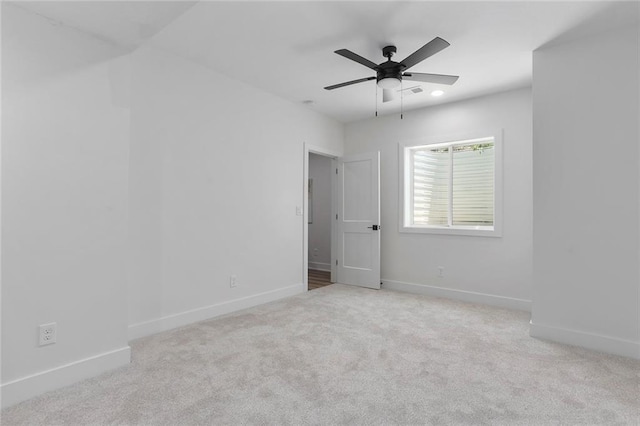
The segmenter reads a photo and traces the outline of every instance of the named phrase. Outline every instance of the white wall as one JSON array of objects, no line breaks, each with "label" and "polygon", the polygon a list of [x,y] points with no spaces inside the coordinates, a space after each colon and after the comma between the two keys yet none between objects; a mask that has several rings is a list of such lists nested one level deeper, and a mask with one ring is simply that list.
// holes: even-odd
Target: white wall
[{"label": "white wall", "polygon": [[[132,118],[130,204],[131,279],[129,289],[129,336],[133,338],[303,291],[303,216],[296,216],[296,206],[303,207],[303,180],[304,142],[336,152],[342,152],[344,126],[301,106],[293,104],[174,56],[145,47],[132,55]],[[229,280],[232,274],[237,276],[237,287],[230,289]]]},{"label": "white wall", "polygon": [[534,52],[534,94],[533,101],[534,123],[534,293],[531,334],[537,336],[605,351],[640,358],[639,332],[639,301],[640,279],[638,261],[640,231],[639,188],[639,132],[638,128],[640,84],[638,26],[541,49]]},{"label": "white wall", "polygon": [[[345,129],[340,123],[179,58],[142,47],[130,55],[98,39],[4,3],[2,7],[2,139],[3,145],[2,168],[2,405],[5,406],[129,362],[129,339],[303,291],[303,216],[296,216],[296,207],[302,207],[305,188],[303,180],[304,142],[341,154]],[[50,322],[58,324],[58,343],[37,348],[37,325]],[[229,275],[237,274],[237,287],[229,288]]]},{"label": "white wall", "polygon": [[332,160],[328,157],[315,154],[309,154],[309,176],[313,181],[313,200],[312,204],[313,214],[313,221],[308,226],[308,230],[309,234],[308,239],[308,256],[310,269],[314,269],[330,271],[331,267],[331,220],[332,214],[331,210],[332,194],[331,190],[332,178]]},{"label": "white wall", "polygon": [[[129,348],[127,343],[125,253],[126,245],[129,111],[116,103],[111,78],[120,66],[119,49],[3,2],[2,7],[2,215],[2,406],[129,362]],[[57,344],[38,347],[38,324],[57,322]]]},{"label": "white wall", "polygon": [[[346,155],[380,150],[381,154],[381,273],[384,287],[443,296],[521,309],[530,309],[532,272],[532,234],[531,89],[521,89],[504,93],[407,112],[401,121],[399,113],[347,125],[345,144]],[[468,133],[480,130],[504,128],[504,183],[503,236],[499,238],[403,233],[398,232],[399,199],[398,194],[398,143],[434,137]],[[445,267],[443,278],[437,276],[439,266]]]}]

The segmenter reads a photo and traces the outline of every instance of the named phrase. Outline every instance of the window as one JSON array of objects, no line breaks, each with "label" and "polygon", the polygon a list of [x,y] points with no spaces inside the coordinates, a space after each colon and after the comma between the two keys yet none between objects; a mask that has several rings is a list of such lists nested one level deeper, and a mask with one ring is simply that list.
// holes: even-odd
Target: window
[{"label": "window", "polygon": [[479,137],[454,139],[446,142],[424,143],[412,146],[400,145],[401,173],[401,218],[400,231],[407,232],[444,233],[466,235],[500,236],[500,214],[501,197],[499,181],[501,176],[500,141],[497,135]]}]

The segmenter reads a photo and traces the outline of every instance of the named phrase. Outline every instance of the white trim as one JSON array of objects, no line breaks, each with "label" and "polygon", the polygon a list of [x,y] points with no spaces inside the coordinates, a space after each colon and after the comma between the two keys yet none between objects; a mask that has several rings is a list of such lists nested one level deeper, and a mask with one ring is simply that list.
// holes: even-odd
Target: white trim
[{"label": "white trim", "polygon": [[315,270],[329,272],[331,271],[331,264],[329,263],[315,262],[308,262],[308,269],[313,270]]},{"label": "white trim", "polygon": [[296,295],[306,291],[304,284],[296,284],[290,286],[224,302],[170,315],[155,319],[135,324],[129,325],[128,330],[128,339],[132,340],[212,318],[273,301]]},{"label": "white trim", "polygon": [[383,284],[382,288],[416,294],[453,299],[467,302],[476,303],[516,310],[531,312],[532,301],[528,300],[508,297],[488,294],[434,286],[422,284],[404,282],[382,279]]},{"label": "white trim", "polygon": [[[399,188],[398,192],[399,214],[398,230],[402,233],[432,234],[489,237],[502,237],[503,205],[503,149],[504,129],[482,129],[469,133],[437,136],[410,140],[398,143],[398,168],[399,172],[398,181]],[[409,187],[405,185],[406,175],[410,170],[405,166],[410,163],[407,148],[432,145],[436,146],[460,141],[460,142],[478,139],[483,139],[493,137],[495,150],[494,191],[494,223],[491,228],[483,227],[473,227],[413,226],[405,225],[408,220],[408,212],[405,205],[405,199],[409,198]]]},{"label": "white trim", "polygon": [[530,322],[530,336],[536,338],[547,340],[569,345],[581,347],[597,351],[636,359],[640,359],[640,342],[636,342],[618,338],[597,334],[534,323],[532,319]]},{"label": "white trim", "polygon": [[131,350],[130,346],[125,347],[76,361],[54,368],[14,380],[3,384],[0,388],[2,396],[2,408],[5,408],[47,392],[64,387],[85,379],[91,378],[113,369],[128,365],[131,359]]}]

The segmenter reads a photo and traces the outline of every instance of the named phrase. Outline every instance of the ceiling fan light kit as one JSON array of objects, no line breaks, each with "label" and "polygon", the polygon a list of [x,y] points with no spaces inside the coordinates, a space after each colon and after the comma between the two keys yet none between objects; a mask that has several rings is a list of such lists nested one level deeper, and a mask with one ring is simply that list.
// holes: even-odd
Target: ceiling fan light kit
[{"label": "ceiling fan light kit", "polygon": [[401,84],[401,80],[397,78],[393,77],[385,77],[387,78],[380,79],[377,83],[380,88],[385,89],[393,89],[397,87]]},{"label": "ceiling fan light kit", "polygon": [[[403,60],[399,62],[390,60],[397,50],[395,46],[387,46],[382,49],[382,55],[388,59],[379,65],[347,49],[336,50],[335,53],[360,64],[376,72],[376,77],[367,77],[325,87],[326,90],[331,90],[371,80],[376,79],[377,86],[385,90],[397,88],[401,83],[403,79],[438,84],[452,85],[458,80],[458,76],[438,74],[418,73],[413,72],[409,73],[405,71],[422,61],[448,47],[450,44],[440,37],[436,37]],[[392,99],[387,94],[385,102]]]}]

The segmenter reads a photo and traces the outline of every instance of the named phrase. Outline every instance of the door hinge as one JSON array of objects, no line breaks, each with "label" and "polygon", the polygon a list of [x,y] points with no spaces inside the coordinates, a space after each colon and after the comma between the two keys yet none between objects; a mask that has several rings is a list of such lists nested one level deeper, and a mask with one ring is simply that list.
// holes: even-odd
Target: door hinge
[{"label": "door hinge", "polygon": [[338,264],[338,260],[337,258],[335,262],[336,264],[337,266]]},{"label": "door hinge", "polygon": [[338,168],[336,168],[336,174],[338,174]]},{"label": "door hinge", "polygon": [[336,214],[336,220],[338,220],[338,214]]}]

